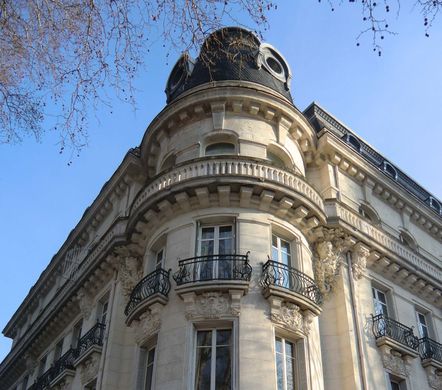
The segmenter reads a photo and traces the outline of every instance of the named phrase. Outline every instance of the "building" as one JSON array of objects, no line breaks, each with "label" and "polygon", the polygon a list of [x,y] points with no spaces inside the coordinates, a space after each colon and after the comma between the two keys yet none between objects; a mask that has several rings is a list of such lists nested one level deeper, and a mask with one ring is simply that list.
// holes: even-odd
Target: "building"
[{"label": "building", "polygon": [[159,390],[192,389],[370,390],[375,389],[407,390],[442,389],[442,220],[442,203],[314,102],[302,113],[294,106],[290,92],[291,68],[275,48],[258,40],[251,32],[238,28],[226,28],[209,36],[196,61],[184,54],[173,68],[166,86],[167,104],[149,126],[139,147],[130,150],[3,330],[4,335],[13,339],[13,347],[0,366],[0,390],[51,389]]}]

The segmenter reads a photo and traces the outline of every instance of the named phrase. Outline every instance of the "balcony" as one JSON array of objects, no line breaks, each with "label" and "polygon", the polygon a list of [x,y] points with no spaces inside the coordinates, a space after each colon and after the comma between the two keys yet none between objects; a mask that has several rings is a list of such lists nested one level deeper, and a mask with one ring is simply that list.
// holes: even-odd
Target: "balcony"
[{"label": "balcony", "polygon": [[195,257],[179,261],[179,269],[174,273],[173,277],[177,285],[176,291],[180,294],[192,291],[193,292],[214,290],[228,290],[233,289],[247,291],[253,268],[249,265],[248,252],[246,255],[228,254],[203,256]]},{"label": "balcony", "polygon": [[442,344],[439,343],[427,337],[422,337],[424,338],[419,339],[419,352],[422,362],[423,367],[432,366],[436,369],[442,370]]},{"label": "balcony", "polygon": [[283,301],[298,306],[302,309],[311,311],[314,315],[319,315],[323,298],[318,286],[315,283],[313,279],[296,269],[282,263],[273,260],[269,260],[263,265],[261,283],[263,287],[264,296],[280,303]]},{"label": "balcony", "polygon": [[397,321],[390,318],[383,314],[379,314],[375,316],[372,316],[373,324],[372,328],[376,341],[377,347],[387,347],[392,350],[399,352],[402,356],[406,356],[414,358],[418,356],[419,340],[413,333],[413,329],[404,325]]},{"label": "balcony", "polygon": [[37,378],[37,380],[33,383],[31,387],[29,387],[29,390],[38,390],[49,389],[50,383],[51,382],[52,366],[51,368],[47,370],[47,371]]},{"label": "balcony", "polygon": [[82,363],[84,361],[94,353],[98,353],[101,354],[101,350],[103,345],[104,334],[105,328],[105,324],[97,322],[85,335],[80,338],[77,348],[74,350],[75,366]]},{"label": "balcony", "polygon": [[127,316],[126,323],[129,324],[140,316],[140,314],[149,309],[153,305],[157,303],[164,305],[168,302],[168,294],[171,287],[169,278],[170,272],[163,269],[157,269],[143,278],[134,288],[130,296],[129,301],[125,309],[125,315]]}]

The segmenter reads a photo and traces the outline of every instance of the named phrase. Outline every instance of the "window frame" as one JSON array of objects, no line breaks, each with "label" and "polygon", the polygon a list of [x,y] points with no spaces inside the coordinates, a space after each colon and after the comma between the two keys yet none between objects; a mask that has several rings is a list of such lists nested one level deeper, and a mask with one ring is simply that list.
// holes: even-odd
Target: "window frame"
[{"label": "window frame", "polygon": [[[109,319],[107,317],[109,313],[109,298],[108,294],[99,300],[97,309],[97,320],[98,322],[106,325]],[[104,314],[104,318],[103,320],[103,316]]]},{"label": "window frame", "polygon": [[[416,315],[417,327],[417,331],[419,335],[419,338],[427,337],[430,338],[432,333],[431,330],[431,324],[430,313],[424,311],[418,308],[417,307],[415,311]],[[426,335],[424,335],[422,331],[422,327],[423,325],[426,329]],[[420,321],[420,317],[421,315],[424,320],[424,324]]]},{"label": "window frame", "polygon": [[55,345],[54,350],[53,360],[54,364],[58,359],[60,359],[63,354],[64,341],[64,337],[60,338]]},{"label": "window frame", "polygon": [[147,376],[148,372],[148,368],[149,352],[154,350],[154,355],[152,367],[152,375],[151,379],[150,386],[150,390],[155,389],[155,385],[158,356],[158,335],[156,334],[141,344],[138,350],[138,366],[136,382],[136,390],[147,390],[149,389],[146,385]]},{"label": "window frame", "polygon": [[[216,156],[231,155],[235,155],[236,153],[236,144],[230,141],[215,141],[217,142],[212,142],[205,145],[204,150],[204,156]],[[233,147],[227,151],[224,147],[227,145],[231,145]],[[215,149],[216,144],[217,145],[223,145],[223,147],[219,148],[219,150]],[[208,149],[210,148],[214,149],[209,151],[208,153]]]},{"label": "window frame", "polygon": [[[372,290],[372,297],[373,307],[375,315],[383,314],[390,318],[393,318],[392,314],[392,310],[390,306],[389,299],[388,294],[389,296],[389,291],[387,291],[383,290],[376,286],[373,285],[371,286]],[[379,294],[383,295],[385,299],[385,303],[384,303],[378,298]],[[385,311],[383,310],[379,312],[378,310],[379,304],[380,306],[385,306]]]},{"label": "window frame", "polygon": [[75,323],[72,329],[71,343],[71,347],[73,348],[77,348],[80,339],[81,339],[83,331],[83,325],[84,323],[83,318],[82,318],[75,322]]}]

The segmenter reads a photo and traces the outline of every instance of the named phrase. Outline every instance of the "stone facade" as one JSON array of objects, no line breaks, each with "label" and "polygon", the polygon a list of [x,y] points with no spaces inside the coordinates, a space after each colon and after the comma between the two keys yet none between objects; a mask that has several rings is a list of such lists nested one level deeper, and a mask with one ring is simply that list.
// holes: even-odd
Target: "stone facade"
[{"label": "stone facade", "polygon": [[[442,377],[442,223],[440,202],[411,180],[315,103],[302,113],[291,103],[289,89],[290,69],[275,48],[253,41],[259,48],[256,63],[256,79],[240,80],[224,78],[198,84],[190,68],[183,68],[187,73],[172,72],[168,85],[168,104],[150,125],[139,147],[130,151],[2,332],[14,340],[12,349],[0,366],[0,390],[53,389],[159,390],[214,389],[221,378],[232,389],[362,390],[379,389],[441,389]],[[203,371],[199,343],[208,333],[212,339],[207,346],[213,355],[227,347],[230,360],[222,362],[224,376],[217,377],[213,358]],[[216,340],[224,332],[231,338],[221,348]],[[282,86],[272,89],[269,77],[275,77]]]}]

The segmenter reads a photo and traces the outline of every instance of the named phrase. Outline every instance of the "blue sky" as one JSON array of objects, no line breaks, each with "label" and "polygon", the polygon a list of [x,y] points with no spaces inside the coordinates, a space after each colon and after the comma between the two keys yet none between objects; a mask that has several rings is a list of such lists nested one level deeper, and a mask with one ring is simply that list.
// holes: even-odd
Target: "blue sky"
[{"label": "blue sky", "polygon": [[[438,116],[442,109],[442,19],[438,20],[431,31],[430,39],[424,36],[423,23],[417,10],[411,11],[414,3],[403,1],[399,20],[393,16],[390,25],[399,35],[387,37],[383,43],[383,53],[380,58],[372,52],[368,36],[357,48],[355,39],[362,27],[362,17],[356,7],[347,3],[331,12],[328,4],[311,1],[280,1],[278,9],[270,14],[270,30],[264,36],[265,40],[280,50],[291,66],[293,75],[292,92],[296,106],[302,110],[315,100],[437,197],[442,198],[442,182],[440,172],[442,165],[442,130]],[[115,170],[129,148],[138,145],[148,124],[165,105],[164,87],[173,61],[168,66],[163,47],[159,44],[151,52],[146,69],[137,80],[137,111],[115,99],[113,111],[107,108],[97,112],[98,121],[91,120],[89,146],[71,166],[67,166],[67,156],[59,154],[55,136],[48,133],[40,144],[29,139],[19,145],[0,145],[0,239],[2,272],[0,276],[0,329],[4,327],[39,276],[98,193],[102,186]],[[0,361],[8,353],[11,344],[9,339],[0,336]]]}]

